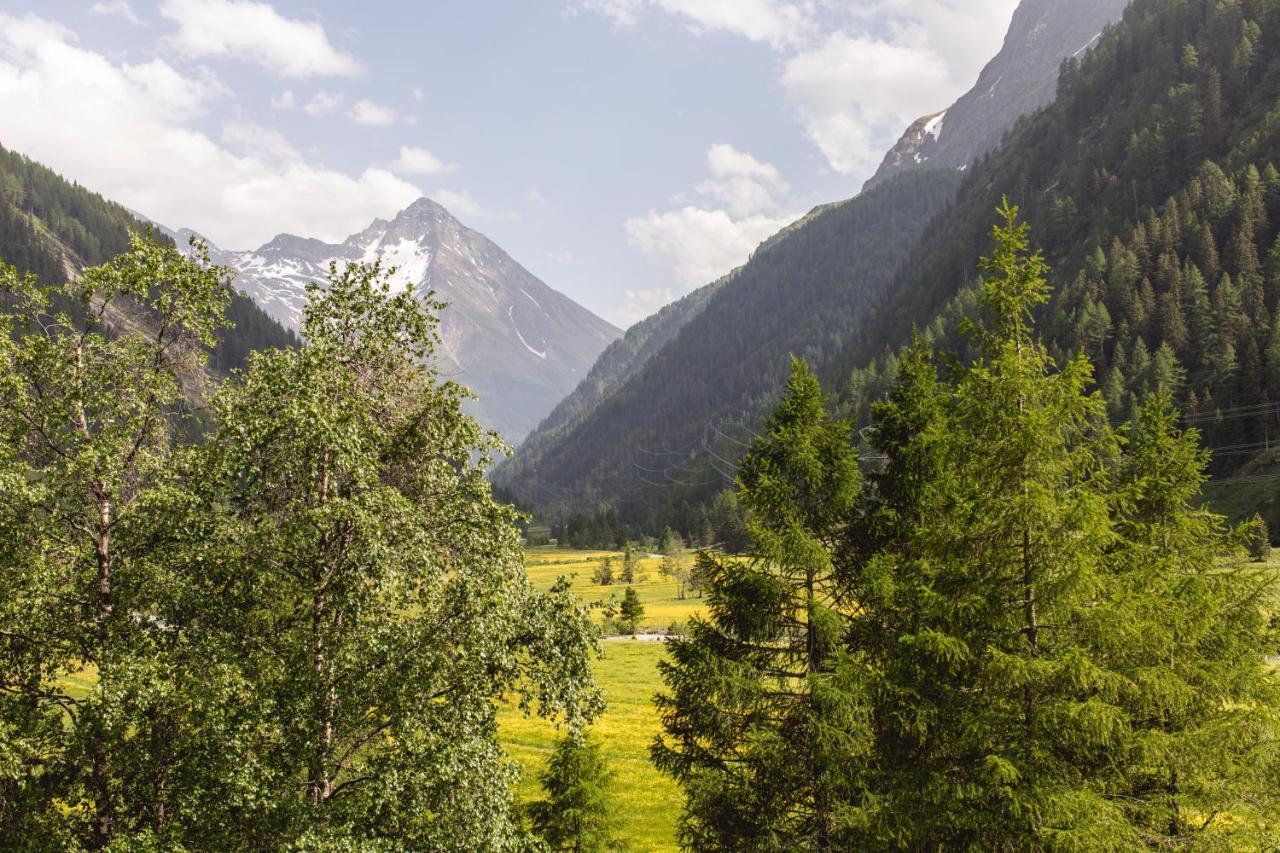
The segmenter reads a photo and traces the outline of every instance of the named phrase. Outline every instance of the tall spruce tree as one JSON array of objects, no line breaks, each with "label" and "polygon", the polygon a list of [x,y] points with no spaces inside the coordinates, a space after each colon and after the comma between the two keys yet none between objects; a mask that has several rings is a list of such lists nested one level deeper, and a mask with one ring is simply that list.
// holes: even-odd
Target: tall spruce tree
[{"label": "tall spruce tree", "polygon": [[582,732],[569,732],[559,740],[539,780],[547,798],[533,803],[528,808],[534,831],[551,850],[572,853],[600,853],[625,850],[626,846],[616,836],[617,815],[611,789],[616,776],[607,766],[599,741]]},{"label": "tall spruce tree", "polygon": [[872,443],[887,461],[870,486],[841,564],[849,595],[861,604],[850,631],[851,652],[865,660],[875,731],[865,802],[849,811],[851,838],[864,847],[910,849],[1094,849],[1267,843],[1276,801],[1260,781],[1275,768],[1275,684],[1262,667],[1264,632],[1258,607],[1268,576],[1219,564],[1217,555],[1230,550],[1219,519],[1194,507],[1204,462],[1193,437],[1176,435],[1166,408],[1146,406],[1126,454],[1107,424],[1083,356],[1058,367],[1035,337],[1031,312],[1047,298],[1046,265],[1029,247],[1026,227],[1006,202],[980,294],[988,319],[973,329],[981,356],[965,366],[952,361],[941,379],[928,349],[919,343],[902,361],[899,385],[877,411]]},{"label": "tall spruce tree", "polygon": [[688,637],[671,643],[671,662],[660,664],[667,691],[656,700],[665,732],[652,747],[655,764],[680,782],[687,798],[680,836],[691,848],[705,850],[835,849],[841,846],[842,811],[862,785],[856,754],[864,739],[857,669],[840,651],[851,606],[838,589],[832,555],[857,495],[859,476],[847,425],[828,416],[818,381],[803,362],[795,359],[785,397],[765,424],[766,435],[750,449],[740,470],[741,500],[747,511],[755,555],[746,561],[700,552],[698,570],[706,585],[710,618],[693,620]]}]

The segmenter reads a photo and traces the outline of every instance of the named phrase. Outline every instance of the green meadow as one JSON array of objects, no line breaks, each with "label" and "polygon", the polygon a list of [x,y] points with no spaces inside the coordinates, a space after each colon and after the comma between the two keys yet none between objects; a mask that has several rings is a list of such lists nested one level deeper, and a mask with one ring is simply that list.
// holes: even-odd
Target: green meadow
[{"label": "green meadow", "polygon": [[[676,826],[683,798],[673,780],[658,773],[649,762],[649,748],[660,727],[651,699],[662,689],[657,666],[665,654],[664,642],[625,638],[607,638],[603,643],[603,657],[595,663],[596,676],[605,696],[608,709],[593,729],[615,774],[614,790],[619,820],[619,835],[635,851],[677,851]],[[549,547],[529,549],[526,556],[529,578],[539,588],[549,588],[560,575],[571,579],[573,592],[584,602],[606,602],[612,597],[620,600],[625,584],[602,586],[591,582],[593,571],[605,557],[613,558],[615,573],[621,569],[622,554],[602,551],[570,551]],[[499,715],[500,736],[509,755],[525,769],[517,797],[525,803],[541,795],[537,778],[560,732],[547,721],[528,718],[509,708]],[[635,587],[647,611],[639,626],[639,633],[663,632],[686,623],[703,609],[703,601],[692,594],[680,601],[676,583],[660,576],[660,559],[641,555]]]}]

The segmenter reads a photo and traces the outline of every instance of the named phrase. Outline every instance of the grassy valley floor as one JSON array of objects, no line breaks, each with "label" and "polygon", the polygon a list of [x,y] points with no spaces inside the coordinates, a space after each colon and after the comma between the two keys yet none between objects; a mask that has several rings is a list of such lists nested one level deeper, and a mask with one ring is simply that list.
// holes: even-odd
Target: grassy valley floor
[{"label": "grassy valley floor", "polygon": [[[672,779],[656,772],[649,760],[649,747],[660,728],[652,700],[662,687],[657,668],[666,653],[664,642],[618,636],[603,641],[604,656],[595,665],[596,677],[604,692],[608,710],[592,729],[602,742],[604,755],[616,776],[613,788],[619,819],[618,835],[635,851],[677,851],[676,828],[683,797]],[[626,584],[601,586],[592,582],[592,573],[603,559],[612,557],[615,574],[621,570],[622,554],[613,552],[564,550],[552,547],[528,549],[526,561],[531,581],[540,588],[548,588],[561,576],[572,578],[572,591],[585,603],[621,600]],[[639,624],[639,634],[681,630],[690,618],[702,612],[705,602],[692,594],[681,601],[676,583],[661,576],[659,558],[641,556],[634,586],[646,610]],[[518,710],[506,709],[499,715],[500,736],[508,754],[525,769],[518,796],[523,804],[541,796],[537,779],[560,733],[547,721],[526,718]]]}]

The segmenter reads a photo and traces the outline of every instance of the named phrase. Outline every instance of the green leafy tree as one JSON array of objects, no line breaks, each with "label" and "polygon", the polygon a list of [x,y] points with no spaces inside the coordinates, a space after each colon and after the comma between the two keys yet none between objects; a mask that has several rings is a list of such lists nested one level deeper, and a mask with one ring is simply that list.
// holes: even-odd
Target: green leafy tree
[{"label": "green leafy tree", "polygon": [[757,556],[746,562],[703,552],[696,557],[708,591],[710,618],[692,620],[688,637],[671,643],[671,661],[660,664],[667,691],[657,699],[664,731],[651,750],[657,767],[678,779],[687,798],[680,836],[693,849],[835,849],[840,846],[840,812],[860,786],[858,752],[864,730],[856,688],[857,672],[839,650],[850,610],[839,593],[832,553],[857,495],[859,475],[847,424],[829,418],[818,382],[802,361],[794,360],[785,398],[765,424],[766,436],[755,443],[743,462],[740,480]]},{"label": "green leafy tree", "polygon": [[620,606],[619,615],[621,622],[629,634],[634,634],[640,621],[645,616],[645,609],[638,595],[633,587],[627,586]]},{"label": "green leafy tree", "polygon": [[529,811],[535,833],[554,851],[572,851],[576,853],[596,853],[600,851],[622,851],[627,848],[616,836],[616,809],[610,789],[615,779],[602,754],[599,742],[587,735],[571,732],[558,741],[556,748],[540,778],[546,799],[530,804]]},{"label": "green leafy tree", "polygon": [[[0,267],[0,296],[9,310],[0,314],[0,474],[0,735],[0,836],[54,849],[171,839],[183,814],[236,759],[234,749],[204,751],[196,741],[178,757],[179,733],[193,724],[212,732],[233,700],[216,666],[199,673],[191,657],[188,631],[171,610],[186,580],[169,572],[159,556],[168,534],[154,523],[159,509],[180,485],[175,476],[179,438],[192,422],[183,391],[198,387],[205,359],[228,301],[224,270],[211,267],[202,249],[200,262],[189,260],[172,247],[134,236],[123,254],[66,285],[39,284]],[[72,691],[68,678],[86,683]]]},{"label": "green leafy tree", "polygon": [[252,682],[258,743],[261,824],[244,823],[238,844],[329,848],[373,843],[420,849],[507,849],[521,842],[510,793],[515,771],[495,740],[494,708],[507,696],[544,714],[587,720],[601,707],[588,667],[596,634],[584,610],[573,603],[563,582],[546,594],[533,590],[525,575],[515,512],[492,498],[484,471],[499,442],[461,411],[464,389],[438,379],[431,365],[439,304],[392,291],[390,274],[375,266],[351,265],[310,289],[301,348],[259,355],[221,390],[214,405],[218,426],[195,478],[208,490],[203,504],[220,514],[199,534],[200,575],[217,610],[203,615],[210,642],[229,646]]}]

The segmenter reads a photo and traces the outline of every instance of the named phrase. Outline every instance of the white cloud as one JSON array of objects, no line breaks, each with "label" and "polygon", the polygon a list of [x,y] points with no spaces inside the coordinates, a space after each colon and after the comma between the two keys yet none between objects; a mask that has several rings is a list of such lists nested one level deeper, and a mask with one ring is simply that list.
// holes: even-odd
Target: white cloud
[{"label": "white cloud", "polygon": [[383,127],[393,125],[396,120],[395,112],[389,107],[362,98],[354,104],[348,112],[348,117],[357,124]]},{"label": "white cloud", "polygon": [[622,328],[627,328],[633,324],[652,315],[666,305],[676,300],[678,296],[673,289],[667,288],[630,290],[625,290],[625,307],[610,312],[612,320]]},{"label": "white cloud", "polygon": [[645,11],[668,13],[697,33],[726,33],[769,45],[782,59],[781,82],[797,121],[834,170],[842,174],[869,177],[888,148],[915,118],[945,108],[971,85],[984,63],[998,50],[1018,0],[849,0],[843,3],[808,0],[578,0],[571,10],[599,12],[621,28],[636,26]]},{"label": "white cloud", "polygon": [[375,218],[402,209],[422,194],[419,188],[383,169],[371,168],[354,176],[308,161],[276,132],[242,123],[227,123],[217,141],[195,126],[227,90],[210,74],[184,74],[159,59],[142,65],[118,64],[98,53],[79,47],[69,31],[42,18],[0,15],[0,115],[4,115],[4,143],[102,193],[171,227],[194,227],[227,249],[251,247],[282,231],[333,240],[343,239]]},{"label": "white cloud", "polygon": [[434,191],[428,194],[430,198],[442,205],[457,217],[475,219],[486,215],[485,209],[466,191],[454,191],[445,189]]},{"label": "white cloud", "polygon": [[574,9],[597,12],[606,16],[617,26],[623,28],[634,26],[645,9],[658,10],[677,16],[694,32],[721,32],[780,47],[801,42],[815,27],[813,2],[790,3],[773,0],[582,0]]},{"label": "white cloud", "polygon": [[[669,270],[685,290],[708,283],[746,262],[758,245],[795,219],[787,200],[791,188],[776,167],[722,142],[708,148],[707,163],[711,176],[697,185],[696,192],[702,198],[696,203],[686,203],[682,194],[680,208],[664,212],[653,210],[625,221],[629,243],[655,264]],[[640,292],[649,300],[656,299],[663,289]]]},{"label": "white cloud", "polygon": [[792,218],[757,215],[736,220],[725,211],[687,206],[679,210],[668,212],[650,211],[647,215],[628,219],[626,225],[629,242],[652,261],[670,268],[684,287],[693,288],[713,281],[746,261],[758,245],[790,222]]},{"label": "white cloud", "polygon": [[814,44],[787,57],[782,82],[804,131],[825,156],[833,169],[844,175],[870,176],[886,151],[913,120],[946,107],[973,84],[983,64],[998,50],[1018,0],[864,0],[855,16]]},{"label": "white cloud", "polygon": [[306,114],[317,118],[330,115],[337,111],[344,102],[344,97],[340,94],[336,94],[322,91],[315,94],[303,109]]},{"label": "white cloud", "polygon": [[711,146],[708,152],[708,163],[712,176],[697,186],[698,192],[711,199],[722,203],[731,215],[740,217],[777,209],[781,201],[790,191],[790,187],[773,165],[757,161],[752,155],[739,151],[729,144],[720,143]]},{"label": "white cloud", "polygon": [[134,24],[142,23],[127,0],[100,0],[92,5],[90,9],[92,14],[106,16],[118,16]]},{"label": "white cloud", "polygon": [[435,176],[457,171],[458,167],[454,164],[450,164],[445,162],[428,150],[419,147],[401,146],[398,159],[391,166],[392,170],[400,174],[428,176]]},{"label": "white cloud", "polygon": [[358,62],[332,45],[321,24],[285,18],[269,4],[250,0],[163,0],[159,7],[161,15],[177,24],[178,30],[169,40],[182,54],[194,58],[231,57],[255,64],[281,76],[293,78],[359,74],[362,69]]},{"label": "white cloud", "polygon": [[273,109],[282,110],[289,110],[296,109],[298,105],[294,94],[291,90],[287,90],[275,96],[270,99],[270,104]]}]

